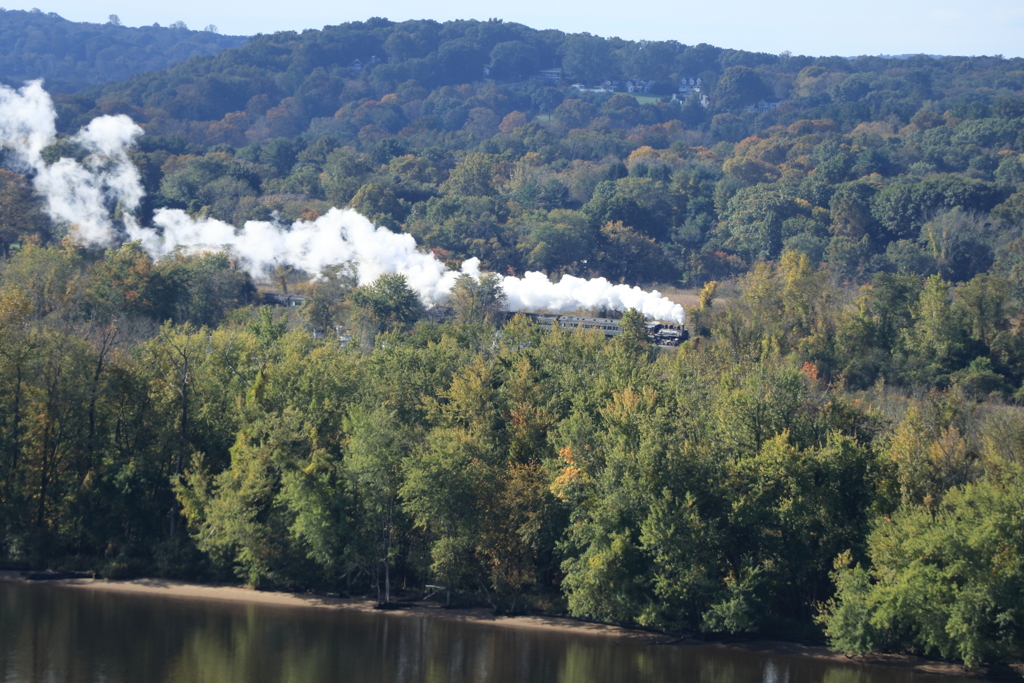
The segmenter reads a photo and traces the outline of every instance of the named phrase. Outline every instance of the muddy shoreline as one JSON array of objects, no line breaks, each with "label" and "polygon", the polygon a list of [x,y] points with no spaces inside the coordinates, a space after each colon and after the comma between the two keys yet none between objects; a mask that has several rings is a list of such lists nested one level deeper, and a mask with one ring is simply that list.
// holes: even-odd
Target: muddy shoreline
[{"label": "muddy shoreline", "polygon": [[[712,642],[694,639],[677,639],[647,631],[554,616],[521,615],[517,616],[499,616],[484,608],[444,609],[433,602],[403,603],[399,609],[387,610],[387,614],[399,617],[414,616],[524,630],[555,631],[580,635],[679,646],[695,645],[808,658],[846,664],[908,668],[926,674],[965,676],[983,679],[1021,680],[1024,676],[1024,667],[989,669],[984,668],[968,669],[960,665],[905,655],[879,655],[849,657],[826,648],[782,641],[756,640],[737,642]],[[139,579],[123,581],[76,577],[51,578],[43,581],[28,579],[32,572],[0,571],[0,582],[53,585],[77,589],[190,600],[215,601],[303,608],[341,610],[369,613],[377,611],[375,601],[362,598],[346,598],[321,595],[260,591],[245,587],[199,584],[163,579]]]}]

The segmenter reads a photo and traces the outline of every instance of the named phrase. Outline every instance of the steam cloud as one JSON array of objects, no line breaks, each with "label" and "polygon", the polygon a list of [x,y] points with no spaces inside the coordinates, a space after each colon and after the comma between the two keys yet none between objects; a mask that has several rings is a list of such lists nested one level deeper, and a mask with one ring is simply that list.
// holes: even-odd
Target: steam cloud
[{"label": "steam cloud", "polygon": [[[16,91],[0,84],[0,146],[8,149],[13,165],[33,176],[34,187],[45,200],[48,213],[58,223],[75,225],[75,239],[86,245],[111,246],[124,237],[111,219],[111,209],[119,204],[129,239],[138,241],[155,260],[181,247],[189,251],[226,250],[233,254],[254,277],[264,276],[273,267],[286,264],[316,274],[328,265],[355,261],[360,284],[368,284],[384,273],[402,273],[428,307],[443,302],[461,273],[480,278],[479,259],[471,258],[462,264],[461,272],[451,271],[432,255],[418,250],[413,237],[378,227],[351,209],[333,209],[314,221],[298,221],[288,227],[275,222],[248,221],[242,229],[215,219],[193,219],[178,209],[158,209],[151,228],[139,225],[132,217],[144,194],[137,170],[128,158],[128,150],[143,130],[126,116],[99,116],[71,139],[89,154],[82,163],[68,157],[47,165],[42,151],[56,139],[55,110],[40,81],[33,81]],[[503,276],[502,284],[510,310],[544,310],[562,312],[580,308],[607,308],[623,311],[634,307],[650,318],[684,322],[684,309],[659,294],[624,285],[613,285],[603,277],[587,280],[566,275],[554,284],[541,272],[528,272],[522,277]]]}]

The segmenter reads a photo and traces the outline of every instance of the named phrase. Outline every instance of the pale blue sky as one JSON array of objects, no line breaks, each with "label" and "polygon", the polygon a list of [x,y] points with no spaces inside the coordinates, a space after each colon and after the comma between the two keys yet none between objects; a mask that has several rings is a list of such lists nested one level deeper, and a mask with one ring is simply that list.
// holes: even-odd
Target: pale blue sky
[{"label": "pale blue sky", "polygon": [[841,3],[824,0],[780,0],[771,3],[748,0],[725,0],[688,4],[663,0],[644,0],[640,2],[523,0],[486,8],[477,0],[451,0],[435,4],[405,0],[350,3],[322,0],[283,2],[279,0],[250,0],[244,3],[191,0],[154,4],[117,0],[83,3],[79,0],[0,0],[8,10],[38,8],[77,21],[105,22],[109,14],[117,14],[125,25],[162,24],[182,20],[195,30],[212,23],[223,33],[246,35],[284,30],[299,30],[381,16],[397,21],[416,18],[485,20],[494,16],[540,29],[549,28],[631,39],[677,40],[685,44],[707,42],[718,46],[776,53],[788,50],[796,54],[835,55],[926,53],[931,54],[1024,56],[1024,0],[850,0]]}]

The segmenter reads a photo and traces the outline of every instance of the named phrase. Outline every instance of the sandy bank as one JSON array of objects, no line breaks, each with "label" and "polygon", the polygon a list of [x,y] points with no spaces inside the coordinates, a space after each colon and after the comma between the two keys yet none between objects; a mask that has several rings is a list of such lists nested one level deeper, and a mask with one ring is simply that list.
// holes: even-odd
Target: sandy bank
[{"label": "sandy bank", "polygon": [[[407,605],[385,613],[398,617],[416,616],[468,623],[488,624],[495,627],[558,632],[669,646],[697,646],[733,649],[809,658],[845,664],[909,668],[923,673],[988,678],[1021,678],[1020,673],[1009,670],[995,671],[983,669],[967,670],[963,666],[903,655],[877,655],[851,658],[819,646],[809,646],[796,643],[763,640],[723,643],[714,643],[693,639],[675,639],[645,631],[551,616],[499,616],[484,608],[444,609],[434,603],[422,602]],[[31,582],[20,571],[0,571],[0,581],[65,586],[78,589],[192,600],[202,600],[365,612],[374,612],[375,601],[361,598],[337,598],[314,594],[298,594],[255,590],[243,587],[196,584],[164,579],[139,579],[127,581],[115,581],[87,578],[65,578]]]},{"label": "sandy bank", "polygon": [[[260,591],[244,587],[196,584],[164,579],[139,579],[124,581],[84,578],[65,578],[31,582],[20,571],[0,571],[0,581],[65,586],[89,590],[199,600],[204,600],[366,612],[375,612],[376,601],[362,598],[336,598],[322,595]],[[652,638],[652,634],[605,624],[594,624],[561,617],[537,616],[499,616],[484,608],[443,609],[436,603],[422,602],[402,605],[401,609],[389,610],[383,613],[398,616],[424,616],[452,621],[482,623],[508,628],[563,631],[623,639]]]}]

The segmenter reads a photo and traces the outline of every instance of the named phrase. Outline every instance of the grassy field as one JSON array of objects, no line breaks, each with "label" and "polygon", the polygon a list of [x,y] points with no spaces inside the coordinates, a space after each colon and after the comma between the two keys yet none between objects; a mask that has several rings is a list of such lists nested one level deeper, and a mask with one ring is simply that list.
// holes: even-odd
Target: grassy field
[{"label": "grassy field", "polygon": [[659,102],[661,100],[661,96],[643,95],[634,94],[634,96],[640,104],[651,104]]},{"label": "grassy field", "polygon": [[[682,288],[667,284],[654,284],[644,289],[658,291],[664,296],[675,303],[681,304],[686,309],[698,307],[701,288]],[[719,305],[727,304],[734,295],[734,283],[721,283],[712,302]]]},{"label": "grassy field", "polygon": [[664,296],[673,302],[681,305],[688,309],[696,307],[699,302],[699,297],[700,289],[686,289],[675,287],[671,285],[652,285],[650,288],[644,287],[649,290],[653,289],[658,291]]}]

